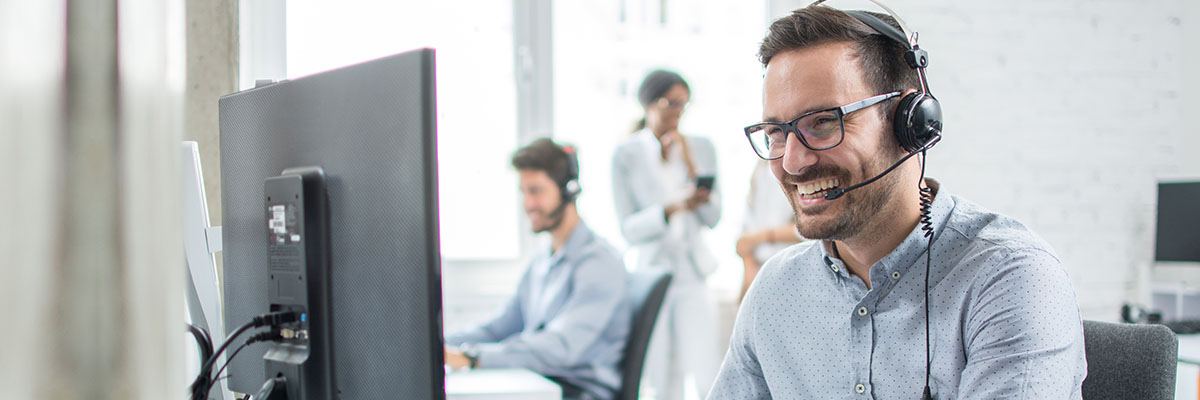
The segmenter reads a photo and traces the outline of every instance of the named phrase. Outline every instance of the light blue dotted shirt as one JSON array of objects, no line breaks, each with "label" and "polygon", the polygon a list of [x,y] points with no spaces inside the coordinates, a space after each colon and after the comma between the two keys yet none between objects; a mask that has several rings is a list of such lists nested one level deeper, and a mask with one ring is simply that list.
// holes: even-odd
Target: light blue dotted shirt
[{"label": "light blue dotted shirt", "polygon": [[[918,225],[899,246],[870,269],[871,290],[830,252],[828,242],[807,242],[789,248],[767,261],[740,308],[729,349],[708,399],[920,399],[925,381],[924,287],[926,239]],[[931,390],[935,399],[1079,399],[1086,370],[1082,325],[1074,292],[1063,266],[1048,244],[1015,219],[991,212],[957,196],[943,194],[936,196],[932,209],[935,232],[930,277]]]}]

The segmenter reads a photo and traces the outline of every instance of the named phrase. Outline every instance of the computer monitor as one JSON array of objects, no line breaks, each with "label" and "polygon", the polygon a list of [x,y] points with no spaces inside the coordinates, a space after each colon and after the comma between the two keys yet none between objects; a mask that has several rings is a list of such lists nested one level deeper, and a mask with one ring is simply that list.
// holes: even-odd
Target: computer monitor
[{"label": "computer monitor", "polygon": [[[227,332],[268,311],[268,218],[264,200],[264,182],[289,168],[315,166],[324,170],[329,217],[330,287],[333,384],[341,400],[396,398],[440,399],[445,397],[441,321],[441,289],[437,197],[434,50],[422,49],[224,96],[219,100],[225,312]],[[229,366],[229,389],[254,394],[264,382],[264,346],[248,347]]]},{"label": "computer monitor", "polygon": [[1155,261],[1164,261],[1200,262],[1200,182],[1160,182],[1158,186],[1158,199],[1155,250]]},{"label": "computer monitor", "polygon": [[[225,339],[221,316],[221,300],[214,253],[220,250],[214,246],[213,236],[219,236],[220,227],[209,226],[209,216],[197,141],[185,141],[181,143],[182,156],[181,181],[183,221],[183,243],[187,273],[185,274],[187,282],[185,300],[187,311],[185,315],[188,323],[206,331],[213,342],[220,343]],[[194,376],[199,373],[202,361],[193,341],[189,340],[185,356],[188,362],[188,376]],[[223,383],[218,382],[205,400],[232,400],[232,396]],[[224,356],[218,358],[218,362],[224,362]]]}]

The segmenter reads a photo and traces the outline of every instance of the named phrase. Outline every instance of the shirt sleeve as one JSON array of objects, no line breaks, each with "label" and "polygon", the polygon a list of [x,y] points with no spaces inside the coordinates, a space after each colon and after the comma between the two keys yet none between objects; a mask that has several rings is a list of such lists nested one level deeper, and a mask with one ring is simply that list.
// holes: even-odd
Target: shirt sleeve
[{"label": "shirt sleeve", "polygon": [[445,344],[449,346],[457,346],[467,343],[490,343],[497,342],[518,332],[524,328],[524,317],[521,308],[521,296],[526,290],[529,271],[527,267],[520,281],[516,292],[507,302],[499,314],[489,321],[477,327],[464,331],[452,333],[445,337]]},{"label": "shirt sleeve", "polygon": [[967,363],[961,377],[957,399],[1080,399],[1082,382],[1086,374],[1082,323],[1072,286],[1059,260],[1045,250],[1031,249],[1013,252],[1002,259],[997,269],[992,269],[989,276],[977,277],[971,289],[978,293],[968,313],[963,339],[967,355]]},{"label": "shirt sleeve", "polygon": [[547,323],[544,329],[526,332],[508,338],[498,343],[481,345],[479,362],[481,367],[490,368],[523,367],[536,370],[558,369],[578,365],[592,344],[603,339],[602,335],[609,323],[617,323],[615,318],[629,319],[626,296],[626,275],[619,259],[615,254],[610,256],[593,255],[579,261],[573,279],[573,289],[561,313]]},{"label": "shirt sleeve", "polygon": [[768,400],[772,397],[756,354],[752,333],[754,321],[754,306],[757,297],[752,287],[739,311],[735,322],[734,331],[723,363],[707,397],[708,400],[728,400],[761,399]]},{"label": "shirt sleeve", "polygon": [[630,176],[628,168],[628,147],[620,147],[614,154],[612,165],[612,172],[611,176],[613,188],[614,207],[618,217],[622,236],[631,244],[636,245],[645,243],[659,238],[666,232],[667,224],[664,213],[664,206],[660,204],[647,205],[639,209],[634,193],[643,189],[635,187],[638,181]]}]

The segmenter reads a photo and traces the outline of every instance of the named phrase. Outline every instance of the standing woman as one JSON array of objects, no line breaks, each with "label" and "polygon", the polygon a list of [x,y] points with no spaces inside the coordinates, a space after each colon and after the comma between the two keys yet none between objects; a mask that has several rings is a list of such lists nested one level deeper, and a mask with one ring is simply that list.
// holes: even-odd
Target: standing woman
[{"label": "standing woman", "polygon": [[706,397],[719,365],[720,350],[716,338],[715,309],[705,284],[705,278],[716,269],[716,261],[704,242],[702,233],[716,225],[721,217],[720,194],[715,177],[717,166],[714,146],[706,138],[682,135],[678,130],[679,122],[690,96],[689,86],[677,73],[657,69],[646,76],[638,91],[638,99],[644,109],[644,116],[631,137],[616,148],[612,165],[614,202],[623,237],[638,253],[637,269],[663,268],[673,272],[673,279],[650,341],[643,380],[659,400],[683,399],[688,391]]}]

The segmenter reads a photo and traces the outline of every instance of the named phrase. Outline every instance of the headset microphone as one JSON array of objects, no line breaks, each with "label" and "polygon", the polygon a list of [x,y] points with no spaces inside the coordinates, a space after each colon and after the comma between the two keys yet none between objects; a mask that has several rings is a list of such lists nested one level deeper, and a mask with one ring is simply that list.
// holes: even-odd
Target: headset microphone
[{"label": "headset microphone", "polygon": [[834,200],[839,198],[848,192],[870,184],[886,175],[895,169],[908,159],[928,149],[938,142],[941,138],[940,134],[934,134],[929,141],[922,146],[910,152],[883,172],[868,180],[851,186],[846,188],[835,188],[830,190],[824,197],[825,200]]}]

